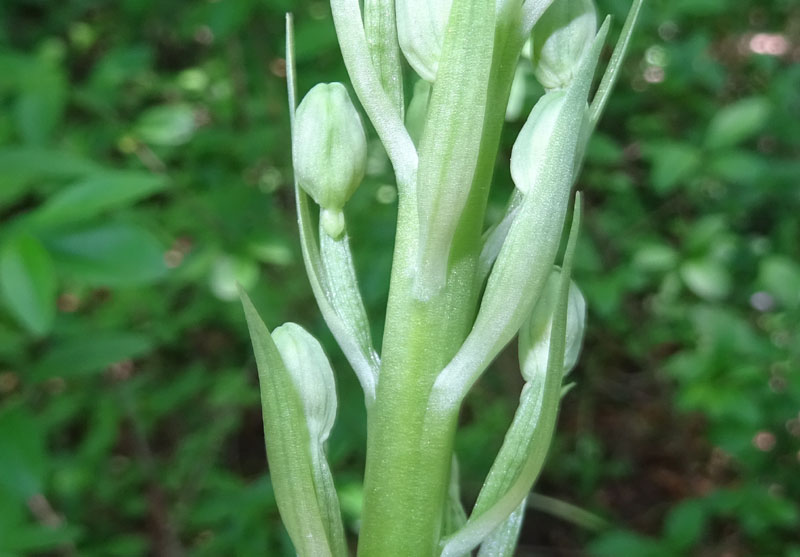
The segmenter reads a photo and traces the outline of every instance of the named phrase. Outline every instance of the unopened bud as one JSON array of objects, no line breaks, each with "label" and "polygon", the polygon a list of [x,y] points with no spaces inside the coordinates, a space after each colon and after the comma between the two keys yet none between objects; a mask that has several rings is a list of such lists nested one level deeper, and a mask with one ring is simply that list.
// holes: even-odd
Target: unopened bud
[{"label": "unopened bud", "polygon": [[359,186],[365,174],[367,146],[365,132],[359,115],[352,103],[345,87],[341,83],[317,84],[311,89],[297,108],[293,138],[293,159],[294,169],[299,185],[323,208],[323,225],[329,235],[336,237],[344,230],[344,219],[341,212],[345,204]]},{"label": "unopened bud", "polygon": [[570,83],[583,55],[590,47],[597,31],[597,11],[593,0],[555,0],[545,12],[534,27],[532,34],[532,60],[535,76],[545,89],[558,89],[566,87]]},{"label": "unopened bud", "polygon": [[452,0],[396,0],[396,14],[399,45],[406,59],[418,75],[429,82],[433,82],[436,77]]},{"label": "unopened bud", "polygon": [[[531,381],[535,376],[546,373],[548,362],[554,314],[557,309],[558,295],[561,271],[555,268],[549,277],[541,296],[531,315],[520,330],[519,339],[519,354],[522,373],[526,381]],[[563,374],[568,374],[577,363],[585,328],[586,314],[586,306],[584,298],[577,286],[571,280],[569,290],[567,309],[565,349]]]},{"label": "unopened bud", "polygon": [[[555,125],[567,95],[564,91],[551,91],[542,96],[532,110],[513,146],[510,163],[512,178],[516,186],[521,192],[526,193],[536,186],[537,178],[542,166],[546,161],[546,151],[555,130]],[[561,161],[549,161],[550,164],[557,164]]]},{"label": "unopened bud", "polygon": [[299,325],[292,323],[286,323],[273,331],[272,337],[302,403],[310,437],[314,443],[323,443],[327,440],[334,423],[337,407],[337,400],[333,370],[319,342],[309,333]]}]

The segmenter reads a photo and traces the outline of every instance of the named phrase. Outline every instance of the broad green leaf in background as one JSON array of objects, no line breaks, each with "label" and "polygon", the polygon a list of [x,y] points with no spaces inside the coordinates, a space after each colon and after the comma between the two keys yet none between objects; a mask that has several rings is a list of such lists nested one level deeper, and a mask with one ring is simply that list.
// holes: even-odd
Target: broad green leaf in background
[{"label": "broad green leaf in background", "polygon": [[120,208],[134,203],[163,189],[168,182],[164,176],[135,171],[110,171],[90,175],[83,180],[60,191],[48,199],[46,203],[31,215],[31,219],[37,226],[46,227],[88,219],[104,212]]},{"label": "broad green leaf in background", "polygon": [[28,331],[38,336],[45,335],[52,327],[56,312],[56,302],[57,284],[53,263],[49,254],[37,239],[29,235],[22,235],[11,238],[0,250],[0,294],[6,306],[14,316]]},{"label": "broad green leaf in background", "polygon": [[135,127],[135,132],[144,142],[161,146],[177,146],[187,143],[192,137],[196,128],[194,113],[191,107],[185,104],[175,104],[154,107],[144,112],[140,117]]},{"label": "broad green leaf in background", "polygon": [[139,285],[151,283],[164,276],[167,270],[164,260],[164,248],[160,241],[150,232],[136,225],[124,223],[113,223],[85,227],[62,233],[47,236],[44,241],[52,255],[57,268],[87,285],[114,287]]},{"label": "broad green leaf in background", "polygon": [[768,100],[760,97],[745,98],[725,107],[716,113],[709,126],[706,134],[705,143],[706,147],[713,149],[732,146],[749,139],[763,129],[769,115],[770,107]]},{"label": "broad green leaf in background", "polygon": [[67,80],[61,68],[51,61],[32,57],[26,64],[19,80],[19,90],[14,109],[14,114],[19,134],[25,143],[31,145],[42,145],[46,143],[61,120],[67,96]]},{"label": "broad green leaf in background", "polygon": [[783,305],[788,308],[794,308],[800,305],[800,263],[784,256],[772,255],[761,261],[759,268],[759,282]]},{"label": "broad green leaf in background", "polygon": [[671,192],[680,186],[682,182],[694,174],[701,162],[700,151],[688,143],[660,142],[648,146],[645,151],[652,162],[651,181],[653,188],[659,193],[665,194]]},{"label": "broad green leaf in background", "polygon": [[112,364],[147,354],[154,348],[150,338],[139,333],[106,331],[95,331],[71,337],[57,340],[53,346],[35,363],[32,371],[33,379],[42,380],[54,377],[66,378],[100,372]]},{"label": "broad green leaf in background", "polygon": [[20,196],[26,193],[30,187],[39,181],[52,180],[58,181],[77,177],[98,171],[98,166],[94,163],[77,155],[66,152],[34,147],[11,147],[0,149],[0,208],[13,202]]},{"label": "broad green leaf in background", "polygon": [[732,288],[730,273],[722,264],[710,258],[700,258],[687,261],[682,264],[680,270],[681,277],[689,289],[698,296],[707,300],[721,300],[729,294]]},{"label": "broad green leaf in background", "polygon": [[0,410],[0,486],[3,492],[15,497],[25,500],[42,491],[47,462],[44,434],[35,416],[22,406],[9,406]]}]

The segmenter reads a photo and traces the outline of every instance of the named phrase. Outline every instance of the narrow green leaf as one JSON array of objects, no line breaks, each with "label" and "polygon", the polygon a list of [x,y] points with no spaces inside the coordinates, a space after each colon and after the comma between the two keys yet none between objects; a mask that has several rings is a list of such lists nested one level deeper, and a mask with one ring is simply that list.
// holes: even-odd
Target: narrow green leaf
[{"label": "narrow green leaf", "polygon": [[98,173],[90,176],[77,183],[63,189],[48,199],[44,205],[31,214],[30,222],[36,226],[46,227],[84,220],[97,216],[105,212],[131,205],[140,200],[164,189],[167,183],[165,177],[139,171],[116,171]]},{"label": "narrow green leaf", "polygon": [[597,532],[606,529],[610,526],[608,521],[597,515],[562,500],[531,492],[526,499],[527,509],[545,513],[590,531]]},{"label": "narrow green leaf", "polygon": [[161,242],[148,231],[135,225],[119,223],[86,226],[70,231],[46,236],[43,240],[50,251],[58,268],[86,284],[113,287],[133,286],[151,283],[163,277],[168,272],[163,258],[164,248]]},{"label": "narrow green leaf", "polygon": [[421,299],[428,299],[445,284],[450,250],[455,232],[468,199],[481,145],[487,97],[487,85],[492,67],[495,23],[495,2],[484,0],[465,0],[453,3],[445,34],[443,50],[430,100],[427,119],[420,143],[417,197],[420,238],[415,293]]},{"label": "narrow green leaf", "polygon": [[28,331],[37,336],[42,336],[48,333],[52,327],[56,312],[56,298],[57,282],[54,268],[50,255],[35,237],[28,235],[22,235],[11,238],[0,251],[0,294],[6,306],[14,316]]},{"label": "narrow green leaf", "polygon": [[267,456],[271,478],[281,516],[298,554],[302,556],[324,556],[333,555],[317,499],[311,450],[312,444],[307,426],[303,404],[268,329],[247,295],[242,290],[240,293],[258,368]]},{"label": "narrow green leaf", "polygon": [[616,44],[609,63],[603,76],[597,91],[592,101],[589,112],[589,117],[592,127],[596,126],[609,99],[614,86],[620,74],[622,64],[626,55],[635,26],[644,0],[634,0],[622,29],[620,37]]}]

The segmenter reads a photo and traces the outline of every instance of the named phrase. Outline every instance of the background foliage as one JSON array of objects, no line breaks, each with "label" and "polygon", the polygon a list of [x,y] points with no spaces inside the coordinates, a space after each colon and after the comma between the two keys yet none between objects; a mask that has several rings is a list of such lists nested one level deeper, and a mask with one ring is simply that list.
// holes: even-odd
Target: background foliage
[{"label": "background foliage", "polygon": [[[5,0],[0,12],[0,555],[289,555],[292,548],[280,525],[266,470],[254,368],[234,283],[245,284],[272,327],[289,319],[304,324],[324,342],[339,374],[340,414],[329,445],[349,531],[357,529],[365,431],[360,391],[319,316],[305,278],[295,234],[282,52],[284,11],[296,12],[300,85],[303,92],[319,81],[345,80],[327,4],[321,1],[263,0],[159,1]],[[579,187],[586,192],[586,223],[575,273],[590,306],[590,326],[575,388],[565,400],[556,447],[528,515],[520,555],[800,555],[800,247],[800,130],[800,10],[791,0],[650,0],[622,80],[590,149]],[[387,163],[376,144],[367,181],[348,206],[365,300],[379,330],[389,270],[396,195]],[[468,401],[458,442],[465,501],[472,503],[514,410],[520,384],[514,350],[508,350]],[[511,186],[507,168],[499,164],[491,216],[498,217]],[[600,8],[622,21],[628,1],[603,0]],[[503,147],[505,161],[522,120],[508,124]],[[538,93],[532,77],[519,100],[527,111]]]}]

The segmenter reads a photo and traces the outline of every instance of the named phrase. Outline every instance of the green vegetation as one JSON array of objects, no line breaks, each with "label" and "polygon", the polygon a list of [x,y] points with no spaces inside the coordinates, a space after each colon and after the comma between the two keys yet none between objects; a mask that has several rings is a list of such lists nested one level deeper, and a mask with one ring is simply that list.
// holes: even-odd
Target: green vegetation
[{"label": "green vegetation", "polygon": [[[359,524],[366,437],[360,387],[318,313],[305,276],[297,235],[284,78],[283,13],[295,11],[299,91],[321,82],[346,81],[327,3],[282,0],[202,2],[6,0],[0,11],[0,555],[292,555],[267,475],[256,373],[235,283],[241,283],[269,324],[298,321],[323,343],[336,374],[340,402],[328,454],[350,539]],[[570,377],[576,384],[564,399],[556,439],[521,536],[521,549],[535,546],[545,554],[583,550],[598,555],[799,554],[800,363],[799,132],[798,8],[790,0],[648,1],[621,78],[587,152],[582,178],[584,220],[572,275],[585,293],[589,315],[583,356]],[[397,195],[388,162],[371,143],[365,182],[347,204],[348,226],[373,339],[381,339]],[[504,352],[467,399],[456,444],[465,506],[470,510],[512,417],[522,383],[513,348]],[[499,164],[488,216],[499,220],[512,187],[509,172]],[[598,0],[600,12],[614,14],[610,38],[615,39],[630,2]],[[524,119],[518,116],[504,128],[500,152],[506,161]],[[529,74],[516,113],[527,114],[541,92]],[[575,506],[547,504],[547,495]]]}]

